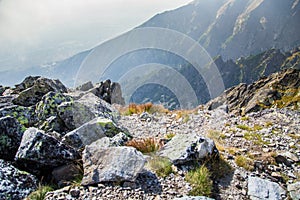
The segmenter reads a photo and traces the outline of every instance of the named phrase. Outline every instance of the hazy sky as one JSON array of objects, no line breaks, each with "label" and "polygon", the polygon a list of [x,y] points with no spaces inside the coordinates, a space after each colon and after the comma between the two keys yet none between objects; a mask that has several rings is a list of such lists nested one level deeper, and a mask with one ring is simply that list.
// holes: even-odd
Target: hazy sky
[{"label": "hazy sky", "polygon": [[179,7],[193,1],[191,0],[0,0],[0,71],[14,68],[18,68],[62,59],[70,56],[78,52],[95,46],[99,43],[115,36],[139,25],[154,15],[161,12]]}]

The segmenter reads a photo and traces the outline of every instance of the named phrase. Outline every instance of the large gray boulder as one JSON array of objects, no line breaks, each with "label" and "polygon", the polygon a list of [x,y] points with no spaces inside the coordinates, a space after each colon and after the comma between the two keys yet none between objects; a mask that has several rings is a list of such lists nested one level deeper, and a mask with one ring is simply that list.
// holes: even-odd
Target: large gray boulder
[{"label": "large gray boulder", "polygon": [[118,115],[118,111],[113,108],[112,107],[112,106],[103,100],[91,93],[87,93],[78,100],[77,100],[73,102],[65,102],[58,106],[58,113],[59,117],[63,120],[66,126],[71,130],[73,130],[90,121],[97,117],[102,117],[111,119],[116,122]]},{"label": "large gray boulder", "polygon": [[200,160],[207,157],[208,156],[217,155],[218,151],[212,139],[205,138],[194,133],[186,135],[187,134],[179,134],[177,135],[169,142],[158,152],[160,156],[166,157],[169,158],[174,165],[182,165],[187,163],[191,161],[195,161]]},{"label": "large gray boulder", "polygon": [[82,185],[91,185],[103,182],[111,182],[134,181],[137,176],[142,170],[146,161],[144,157],[141,152],[138,152],[135,148],[131,147],[120,147],[100,148],[95,145],[90,145],[85,148],[83,155],[83,160],[84,176],[82,181]]},{"label": "large gray boulder", "polygon": [[80,127],[68,133],[64,136],[62,141],[67,144],[73,147],[78,149],[90,144],[104,137],[113,137],[123,131],[110,119],[109,119],[101,117],[97,117],[91,121],[86,123]]},{"label": "large gray boulder", "polygon": [[75,161],[80,158],[79,153],[71,147],[64,144],[53,137],[44,133],[44,132],[35,128],[29,128],[24,132],[21,143],[17,152],[15,159],[17,163],[20,167],[24,168],[33,173],[38,174],[42,171],[46,172],[56,167],[64,165]]},{"label": "large gray boulder", "polygon": [[21,142],[22,136],[24,132],[23,126],[15,119],[12,117],[2,117],[4,118],[0,118],[0,159],[8,160],[10,161],[14,160],[15,155]]},{"label": "large gray boulder", "polygon": [[7,162],[3,160],[0,160],[0,199],[7,200],[11,199],[12,200],[20,200],[25,198],[32,192],[36,190],[38,181],[36,177],[26,172],[22,171],[19,170]]},{"label": "large gray boulder", "polygon": [[18,95],[13,101],[14,104],[24,106],[30,106],[34,105],[40,101],[44,95],[51,91],[55,92],[59,92],[62,93],[67,92],[67,88],[58,80],[54,80],[41,77],[39,78],[35,77],[34,79],[30,80],[28,84],[19,84],[22,86],[17,86],[17,88],[23,88],[18,90],[20,90],[20,92]]},{"label": "large gray boulder", "polygon": [[300,182],[295,182],[297,183],[290,184],[288,185],[287,190],[289,191],[290,197],[294,200],[299,200],[300,198]]},{"label": "large gray boulder", "polygon": [[285,195],[285,190],[278,184],[274,182],[256,177],[249,177],[248,184],[248,194],[251,200],[279,200],[283,199],[281,195]]}]

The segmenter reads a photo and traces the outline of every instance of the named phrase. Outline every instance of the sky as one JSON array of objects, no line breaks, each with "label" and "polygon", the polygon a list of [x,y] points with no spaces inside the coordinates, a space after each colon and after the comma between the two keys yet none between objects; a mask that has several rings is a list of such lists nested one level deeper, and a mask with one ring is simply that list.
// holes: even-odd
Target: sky
[{"label": "sky", "polygon": [[45,64],[67,58],[77,53],[91,48],[103,42],[129,30],[141,24],[156,14],[167,10],[171,10],[187,4],[193,0],[0,0],[0,71],[16,69]]}]

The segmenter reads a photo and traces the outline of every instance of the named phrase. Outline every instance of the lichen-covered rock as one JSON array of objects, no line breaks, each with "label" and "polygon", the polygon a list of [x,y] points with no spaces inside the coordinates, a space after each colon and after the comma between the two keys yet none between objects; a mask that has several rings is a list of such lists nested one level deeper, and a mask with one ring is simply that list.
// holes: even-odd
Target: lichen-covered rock
[{"label": "lichen-covered rock", "polygon": [[273,182],[263,179],[256,177],[249,177],[248,184],[248,196],[249,194],[251,200],[280,200],[282,199],[282,195],[285,195],[285,190],[281,187],[277,183]]},{"label": "lichen-covered rock", "polygon": [[15,85],[14,93],[19,93],[33,86],[36,80],[42,77],[40,76],[30,76],[26,77],[20,84]]},{"label": "lichen-covered rock", "polygon": [[146,161],[143,155],[134,148],[132,147],[120,147],[100,148],[94,145],[90,145],[85,148],[83,154],[83,158],[84,176],[82,181],[82,185],[91,185],[103,182],[115,182],[130,181],[134,181],[143,168]]},{"label": "lichen-covered rock", "polygon": [[58,113],[59,117],[63,120],[66,126],[71,130],[73,130],[90,121],[97,117],[101,117],[108,118],[114,121],[116,121],[119,116],[118,111],[113,108],[112,107],[112,106],[103,100],[91,93],[87,93],[78,100],[77,100],[73,102],[65,102],[58,106]]},{"label": "lichen-covered rock", "polygon": [[207,157],[207,156],[218,155],[218,151],[212,139],[205,138],[194,133],[188,135],[180,134],[179,134],[172,138],[170,142],[169,142],[158,152],[160,156],[166,157],[170,159],[173,164],[178,165],[182,165],[187,163],[191,161],[195,161],[203,159]]},{"label": "lichen-covered rock", "polygon": [[80,158],[80,156],[78,152],[72,148],[64,144],[53,137],[44,133],[44,132],[35,128],[29,128],[24,132],[21,143],[17,152],[15,159],[18,165],[22,167],[35,174],[46,172],[56,167],[70,163]]},{"label": "lichen-covered rock", "polygon": [[64,102],[72,102],[73,100],[72,98],[61,93],[55,92],[50,92],[43,96],[43,97],[41,101],[36,105],[36,109],[35,110],[39,119],[40,120],[44,120],[52,116],[56,116],[57,114],[57,107]]},{"label": "lichen-covered rock", "polygon": [[39,124],[38,128],[48,133],[51,132],[58,132],[61,137],[66,134],[69,130],[64,124],[64,122],[58,117],[56,116],[52,116],[48,118],[45,121],[41,121],[40,126]]},{"label": "lichen-covered rock", "polygon": [[290,184],[288,185],[287,190],[289,191],[290,197],[294,200],[299,200],[300,198],[300,182],[295,182],[297,183]]},{"label": "lichen-covered rock", "polygon": [[123,131],[111,120],[106,118],[100,117],[98,117],[86,123],[85,124],[69,133],[68,133],[64,136],[62,141],[67,144],[73,147],[78,149],[90,144],[104,137],[113,137]]},{"label": "lichen-covered rock", "polygon": [[25,90],[22,90],[18,95],[13,101],[14,104],[24,106],[30,106],[34,105],[40,101],[44,95],[51,91],[55,92],[59,92],[62,93],[67,92],[67,88],[58,80],[54,80],[41,77],[42,78],[34,79],[30,84],[24,86]]},{"label": "lichen-covered rock", "polygon": [[0,117],[10,116],[15,118],[16,119],[23,125],[26,127],[34,126],[34,124],[36,124],[38,120],[35,114],[35,111],[33,107],[26,107],[14,105],[12,106],[5,107],[0,109]]},{"label": "lichen-covered rock", "polygon": [[0,160],[0,199],[6,200],[20,200],[25,198],[32,192],[36,190],[38,181],[36,177],[26,172],[22,171],[19,170],[7,162],[3,160]]},{"label": "lichen-covered rock", "polygon": [[22,136],[25,130],[24,129],[22,125],[15,119],[11,117],[2,117],[4,118],[0,118],[0,159],[9,160],[11,161],[14,160],[15,155],[21,142]]},{"label": "lichen-covered rock", "polygon": [[73,100],[74,99],[61,93],[54,92],[50,92],[43,96],[42,100],[38,103],[36,105],[35,111],[39,121],[37,125],[39,128],[47,132],[55,131],[61,133],[62,135],[69,131],[70,131],[65,125],[63,121],[58,116],[58,106],[64,102],[72,102]]}]

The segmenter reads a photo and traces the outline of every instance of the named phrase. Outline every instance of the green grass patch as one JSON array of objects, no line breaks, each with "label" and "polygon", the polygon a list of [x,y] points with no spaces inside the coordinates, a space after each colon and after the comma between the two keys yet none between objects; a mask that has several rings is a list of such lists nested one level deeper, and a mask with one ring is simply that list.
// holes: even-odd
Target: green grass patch
[{"label": "green grass patch", "polygon": [[172,164],[170,160],[166,158],[157,156],[156,156],[152,158],[148,162],[148,164],[151,170],[153,170],[156,174],[157,176],[162,177],[166,177],[172,173],[173,172],[172,168]]},{"label": "green grass patch", "polygon": [[252,128],[246,125],[239,124],[238,126],[237,124],[237,128],[244,130],[251,131],[252,129]]},{"label": "green grass patch", "polygon": [[252,160],[244,156],[240,155],[238,156],[236,156],[235,161],[235,162],[238,166],[243,168],[249,171],[252,171],[254,168],[254,164]]},{"label": "green grass patch", "polygon": [[44,200],[45,196],[46,196],[47,192],[53,191],[54,190],[51,186],[39,184],[38,189],[30,194],[27,198],[27,199],[32,200]]},{"label": "green grass patch", "polygon": [[213,184],[212,180],[210,179],[210,175],[211,175],[208,169],[203,164],[202,166],[197,168],[194,170],[188,172],[185,177],[185,180],[191,184],[192,185],[192,189],[189,193],[189,195],[196,196],[210,196],[212,192]]}]

